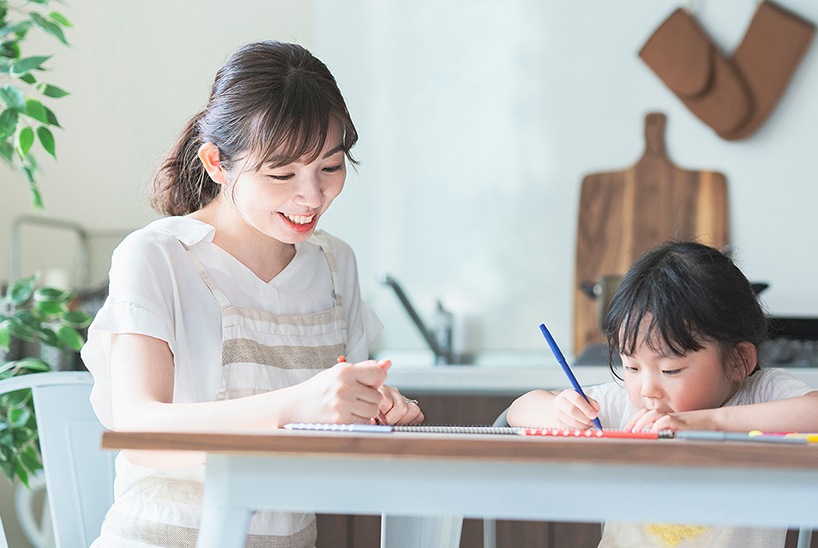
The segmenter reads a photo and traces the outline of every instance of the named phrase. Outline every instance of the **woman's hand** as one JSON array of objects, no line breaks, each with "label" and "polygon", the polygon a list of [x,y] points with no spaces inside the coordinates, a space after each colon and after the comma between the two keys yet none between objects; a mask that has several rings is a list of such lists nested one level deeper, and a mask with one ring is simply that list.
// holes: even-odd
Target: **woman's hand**
[{"label": "woman's hand", "polygon": [[407,398],[401,394],[397,388],[382,385],[380,391],[384,397],[383,402],[379,410],[384,413],[388,424],[418,424],[422,422],[424,417],[416,401]]},{"label": "woman's hand", "polygon": [[580,428],[584,429],[594,427],[593,419],[597,418],[600,407],[597,401],[591,398],[586,399],[574,389],[566,389],[556,395],[553,401],[553,410],[554,418],[558,421],[560,425],[566,428]]},{"label": "woman's hand", "polygon": [[710,410],[702,410],[674,413],[668,413],[656,410],[641,409],[627,423],[625,430],[636,432],[640,432],[646,429],[656,432],[662,431],[695,430],[718,430]]},{"label": "woman's hand", "polygon": [[315,375],[302,383],[293,387],[296,391],[292,409],[286,422],[306,422],[343,424],[354,423],[367,423],[377,416],[379,411],[386,402],[381,390],[391,364],[389,360],[376,361],[368,360],[358,363],[341,362]]}]

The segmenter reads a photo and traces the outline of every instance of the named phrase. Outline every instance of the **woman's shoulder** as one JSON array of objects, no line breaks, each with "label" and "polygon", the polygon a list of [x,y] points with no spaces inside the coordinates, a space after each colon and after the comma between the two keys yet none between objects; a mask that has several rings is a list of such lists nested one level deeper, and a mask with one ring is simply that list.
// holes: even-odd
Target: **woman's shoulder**
[{"label": "woman's shoulder", "polygon": [[122,241],[115,251],[114,256],[121,255],[147,257],[167,256],[169,249],[180,249],[179,241],[190,247],[203,240],[212,241],[215,229],[209,225],[188,217],[165,217],[152,222],[146,226],[131,233]]},{"label": "woman's shoulder", "polygon": [[333,256],[339,269],[342,273],[351,270],[357,270],[355,256],[351,247],[344,241],[339,238],[324,231],[317,230],[305,243],[327,249]]}]

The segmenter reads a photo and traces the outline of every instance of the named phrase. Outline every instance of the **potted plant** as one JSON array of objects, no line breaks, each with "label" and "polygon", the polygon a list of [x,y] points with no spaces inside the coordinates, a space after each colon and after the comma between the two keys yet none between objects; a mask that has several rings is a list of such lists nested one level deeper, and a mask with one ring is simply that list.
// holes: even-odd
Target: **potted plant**
[{"label": "potted plant", "polygon": [[[35,288],[37,275],[16,281],[0,301],[0,348],[9,352],[13,338],[23,341],[36,342],[54,348],[67,355],[80,350],[84,341],[80,331],[90,324],[91,318],[87,313],[71,309],[71,303],[76,296],[73,292],[50,288]],[[16,476],[28,487],[28,475],[42,468],[38,443],[36,423],[30,390],[26,389],[0,395],[0,467],[11,481]],[[45,361],[36,357],[22,357],[9,361],[3,361],[0,365],[0,380],[21,374],[50,371],[52,367]]]},{"label": "potted plant", "polygon": [[[50,55],[24,56],[21,46],[32,29],[45,32],[67,46],[64,30],[72,25],[61,13],[49,9],[50,0],[36,0],[20,1],[0,0],[0,157],[8,165],[22,174],[30,193],[32,207],[36,213],[44,209],[38,183],[39,170],[34,146],[37,141],[45,152],[56,158],[53,128],[60,128],[57,116],[43,103],[48,99],[55,99],[69,95],[66,91],[42,80]],[[71,310],[72,293],[50,288],[35,289],[36,275],[14,282],[0,301],[0,362],[0,380],[17,375],[51,370],[50,366],[39,357],[9,356],[15,359],[6,362],[7,353],[15,342],[26,341],[37,342],[65,353],[78,351],[84,341],[78,330],[84,328],[90,321],[88,314]],[[21,390],[0,396],[0,467],[11,481],[16,476],[28,487],[28,474],[42,468],[30,390]]]}]

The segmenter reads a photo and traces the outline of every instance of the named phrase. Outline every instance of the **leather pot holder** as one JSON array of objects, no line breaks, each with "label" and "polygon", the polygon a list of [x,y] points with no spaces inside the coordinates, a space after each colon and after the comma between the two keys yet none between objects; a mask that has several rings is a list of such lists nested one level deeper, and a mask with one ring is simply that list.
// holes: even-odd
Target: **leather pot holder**
[{"label": "leather pot holder", "polygon": [[683,9],[675,10],[646,42],[639,54],[646,63],[698,118],[715,130],[721,137],[731,140],[747,137],[759,127],[778,101],[812,39],[815,31],[814,25],[784,10],[767,0],[760,5],[742,41],[732,59],[728,59],[712,42],[691,16]]}]

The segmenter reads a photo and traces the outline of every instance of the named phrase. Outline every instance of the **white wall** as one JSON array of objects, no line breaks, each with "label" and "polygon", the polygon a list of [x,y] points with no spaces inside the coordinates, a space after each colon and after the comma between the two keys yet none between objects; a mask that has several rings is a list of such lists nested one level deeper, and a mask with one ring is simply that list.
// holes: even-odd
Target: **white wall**
[{"label": "white wall", "polygon": [[[743,142],[724,142],[693,116],[636,55],[650,34],[681,2],[665,0],[499,1],[419,0],[404,2],[318,0],[315,52],[326,61],[340,82],[361,135],[356,154],[363,164],[322,224],[357,249],[364,295],[387,326],[378,343],[384,347],[420,347],[424,346],[390,291],[375,284],[375,272],[385,270],[400,280],[426,317],[430,317],[437,297],[460,318],[460,344],[470,348],[543,349],[537,325],[546,321],[569,352],[572,338],[572,288],[578,201],[581,179],[586,173],[624,169],[637,161],[643,150],[643,115],[660,110],[668,115],[667,142],[670,157],[683,168],[720,170],[728,177],[732,238],[739,263],[750,279],[772,283],[765,296],[769,309],[776,314],[818,315],[816,238],[818,109],[818,46],[813,44],[780,104],[760,131]],[[693,2],[700,23],[725,50],[731,51],[742,38],[757,2]],[[780,3],[818,23],[818,4],[810,0],[785,0]]]},{"label": "white wall", "polygon": [[[464,0],[270,2],[266,0],[238,0],[226,8],[219,2],[72,2],[64,11],[77,27],[69,33],[72,50],[43,40],[43,51],[56,53],[49,79],[74,93],[52,105],[67,130],[57,135],[59,162],[44,161],[43,191],[50,217],[75,220],[93,228],[134,228],[156,218],[145,204],[144,187],[163,152],[183,124],[204,102],[215,70],[236,45],[259,38],[297,39],[312,49],[335,73],[362,137],[354,152],[362,163],[321,225],[347,240],[358,254],[363,294],[387,326],[378,343],[379,347],[423,347],[423,343],[390,291],[375,284],[375,273],[386,270],[402,282],[424,316],[429,318],[437,298],[457,314],[460,347],[543,350],[537,325],[545,320],[570,353],[572,314],[571,301],[579,184],[585,173],[623,169],[637,160],[643,149],[643,114],[657,109],[668,114],[668,151],[676,163],[684,168],[720,170],[729,178],[733,240],[749,278],[772,282],[765,299],[774,314],[818,315],[818,290],[812,282],[818,259],[812,245],[818,234],[813,215],[818,199],[814,155],[818,117],[818,53],[814,44],[773,115],[756,135],[743,142],[725,142],[690,114],[636,55],[651,31],[680,3],[667,0],[498,1]],[[693,3],[699,21],[726,50],[732,49],[742,36],[756,5],[754,0]],[[6,227],[12,217],[29,212],[26,190],[15,174],[0,171],[4,191],[0,206],[0,279],[5,278],[8,235]],[[782,0],[782,4],[818,22],[818,4],[810,0]]]}]

